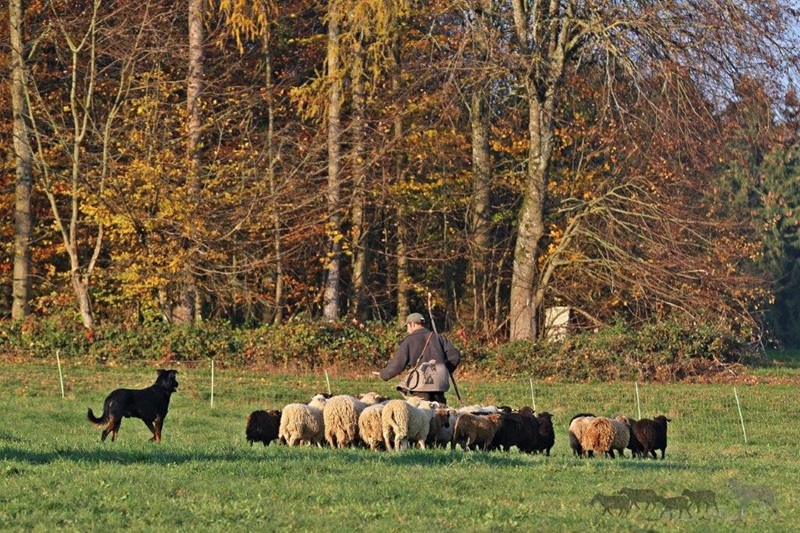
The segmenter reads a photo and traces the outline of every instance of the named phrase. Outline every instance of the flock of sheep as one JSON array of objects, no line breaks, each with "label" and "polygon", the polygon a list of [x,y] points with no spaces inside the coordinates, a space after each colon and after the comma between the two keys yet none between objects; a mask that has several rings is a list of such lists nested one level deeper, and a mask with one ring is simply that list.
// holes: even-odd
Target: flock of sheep
[{"label": "flock of sheep", "polygon": [[[246,423],[246,438],[249,443],[261,442],[266,446],[274,440],[286,445],[328,445],[332,448],[363,446],[375,450],[399,451],[415,445],[422,449],[429,447],[445,447],[487,451],[499,449],[507,451],[515,446],[520,452],[550,455],[555,439],[551,413],[544,412],[538,415],[528,406],[515,411],[508,407],[473,405],[455,409],[442,404],[411,397],[390,400],[374,392],[354,396],[317,394],[307,403],[291,403],[278,410],[258,410],[251,413]],[[622,416],[614,419],[581,413],[572,419],[569,429],[570,445],[577,456],[607,455],[613,459],[615,450],[622,455],[625,448],[631,449],[633,457],[655,456],[658,449],[664,459],[668,418],[663,416],[635,421]]]}]

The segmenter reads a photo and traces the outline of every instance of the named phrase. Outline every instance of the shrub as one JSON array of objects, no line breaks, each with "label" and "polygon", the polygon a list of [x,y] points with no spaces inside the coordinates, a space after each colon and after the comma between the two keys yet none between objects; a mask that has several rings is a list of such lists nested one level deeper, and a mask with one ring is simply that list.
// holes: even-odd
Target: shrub
[{"label": "shrub", "polygon": [[[122,364],[135,361],[155,361],[165,365],[172,361],[192,364],[212,358],[220,365],[259,367],[278,366],[295,369],[337,368],[361,371],[380,368],[391,358],[405,333],[394,324],[292,319],[279,326],[260,326],[256,328],[237,328],[224,321],[207,321],[199,324],[177,325],[155,322],[139,325],[103,324],[89,334],[74,317],[54,316],[40,321],[28,320],[21,323],[0,323],[0,337],[4,341],[1,355],[22,358],[51,358],[58,349],[61,357],[107,364]],[[691,379],[725,370],[730,365],[753,361],[753,355],[744,343],[712,325],[690,325],[666,321],[633,329],[623,324],[616,324],[596,331],[572,335],[560,341],[514,342],[493,346],[462,334],[450,336],[463,354],[462,372],[475,372],[498,379],[527,375],[569,381],[602,381],[615,380],[668,381]]]}]

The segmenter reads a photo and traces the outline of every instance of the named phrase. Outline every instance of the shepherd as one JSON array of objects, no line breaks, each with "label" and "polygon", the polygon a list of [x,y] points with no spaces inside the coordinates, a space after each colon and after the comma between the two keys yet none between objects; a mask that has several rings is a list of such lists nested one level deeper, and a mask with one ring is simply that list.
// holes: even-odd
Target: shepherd
[{"label": "shepherd", "polygon": [[405,322],[407,335],[398,348],[394,356],[380,372],[372,372],[385,381],[399,375],[407,368],[412,369],[396,388],[404,396],[415,396],[427,401],[435,401],[446,405],[445,392],[449,390],[449,383],[453,373],[461,362],[461,354],[446,337],[424,327],[425,317],[420,313],[415,312],[408,315]]}]

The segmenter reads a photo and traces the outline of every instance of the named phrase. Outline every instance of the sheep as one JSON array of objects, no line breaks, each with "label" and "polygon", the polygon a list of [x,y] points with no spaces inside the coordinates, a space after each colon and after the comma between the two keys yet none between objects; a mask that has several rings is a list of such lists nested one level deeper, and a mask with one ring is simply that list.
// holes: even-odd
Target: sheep
[{"label": "sheep", "polygon": [[419,407],[415,407],[405,400],[395,400],[388,401],[384,407],[382,415],[382,426],[384,441],[387,450],[399,451],[407,448],[409,442],[416,442],[421,449],[425,449],[425,443],[430,427],[430,422],[434,412],[430,402],[424,401],[419,401]]},{"label": "sheep", "polygon": [[626,424],[622,421],[605,417],[596,417],[588,423],[588,425],[582,435],[580,442],[582,449],[586,452],[595,452],[604,454],[611,458],[615,458],[614,450],[624,450],[628,444],[630,432]]},{"label": "sheep", "polygon": [[387,397],[383,396],[373,391],[356,395],[356,399],[357,399],[368,406],[373,405],[380,404],[384,404],[388,399]]},{"label": "sheep", "polygon": [[582,435],[580,441],[581,449],[591,457],[595,453],[604,454],[608,453],[615,438],[615,429],[608,417],[596,417],[589,422]]},{"label": "sheep", "polygon": [[358,420],[358,430],[361,440],[373,451],[385,446],[382,427],[382,413],[385,403],[378,403],[376,404],[367,406],[361,413]]},{"label": "sheep", "polygon": [[264,446],[268,446],[272,441],[278,439],[281,415],[281,410],[257,410],[252,412],[249,416],[246,423],[246,438],[251,446],[255,442],[262,442]]},{"label": "sheep", "polygon": [[440,410],[444,411],[445,416],[441,413],[431,418],[431,426],[429,429],[429,434],[426,440],[426,445],[432,447],[447,447],[451,441],[457,415],[457,410],[445,406],[436,408],[437,412]]},{"label": "sheep", "polygon": [[455,421],[455,411],[445,408],[440,407],[434,409],[434,413],[430,421],[430,425],[428,435],[426,439],[426,445],[432,447],[444,447],[449,443],[452,437],[453,428]]},{"label": "sheep", "polygon": [[487,406],[479,404],[474,405],[464,406],[457,409],[458,414],[464,413],[477,414],[492,414],[501,412],[500,408],[496,406]]},{"label": "sheep", "polygon": [[635,422],[638,422],[634,419],[628,418],[629,436],[629,441],[627,449],[631,450],[631,456],[635,458],[636,457],[643,457],[642,445],[636,437],[632,430],[632,427]]},{"label": "sheep", "polygon": [[279,429],[279,440],[290,446],[301,444],[321,446],[324,438],[324,425],[323,410],[326,400],[324,396],[316,395],[309,404],[293,403],[286,405],[281,411],[281,417]]},{"label": "sheep", "polygon": [[610,454],[613,459],[614,455],[614,450],[618,451],[620,456],[624,457],[624,451],[629,444],[630,438],[630,424],[627,417],[621,415],[611,420],[611,422],[615,429],[615,438],[611,446]]},{"label": "sheep", "polygon": [[661,414],[653,419],[645,419],[639,420],[631,425],[631,432],[635,437],[637,441],[641,444],[642,454],[645,458],[650,453],[653,459],[657,459],[656,450],[660,450],[662,461],[665,457],[665,452],[667,445],[667,422],[672,421]]},{"label": "sheep", "polygon": [[[595,418],[594,414],[582,413],[574,416],[571,420],[569,426],[569,434],[570,446],[577,457],[582,457],[587,453],[583,448],[581,444],[581,440],[585,431],[588,426]],[[591,456],[593,452],[589,451],[587,455]]]},{"label": "sheep", "polygon": [[455,424],[453,436],[451,442],[451,450],[455,449],[456,445],[460,444],[463,450],[466,450],[468,446],[472,449],[479,447],[485,451],[489,448],[500,425],[502,420],[502,414],[498,413],[483,415],[477,415],[469,413],[459,413]]},{"label": "sheep", "polygon": [[323,412],[325,430],[325,439],[332,448],[344,448],[355,443],[358,436],[358,422],[360,414],[367,406],[369,401],[372,405],[383,398],[376,393],[372,392],[360,395],[366,402],[349,395],[337,395],[327,400]]},{"label": "sheep", "polygon": [[534,451],[534,453],[543,453],[547,456],[550,456],[550,452],[555,442],[555,434],[552,419],[552,414],[548,412],[543,412],[537,416],[539,432]]},{"label": "sheep", "polygon": [[536,451],[538,445],[539,431],[539,421],[533,415],[533,411],[529,408],[523,408],[516,412],[501,412],[500,424],[495,433],[489,449],[501,449],[506,452],[515,445],[520,452],[529,453]]}]

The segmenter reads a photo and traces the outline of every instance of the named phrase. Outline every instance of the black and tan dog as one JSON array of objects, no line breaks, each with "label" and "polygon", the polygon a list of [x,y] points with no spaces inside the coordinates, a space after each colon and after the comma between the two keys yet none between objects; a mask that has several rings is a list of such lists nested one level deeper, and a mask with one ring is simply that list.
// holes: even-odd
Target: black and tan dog
[{"label": "black and tan dog", "polygon": [[177,370],[169,370],[159,369],[157,378],[154,384],[144,389],[116,389],[108,395],[104,402],[102,418],[98,418],[94,416],[91,408],[88,409],[88,421],[98,427],[104,427],[101,438],[103,442],[110,432],[113,443],[116,439],[123,417],[132,417],[141,419],[153,434],[151,441],[160,442],[163,423],[167,413],[171,395],[178,387]]}]

